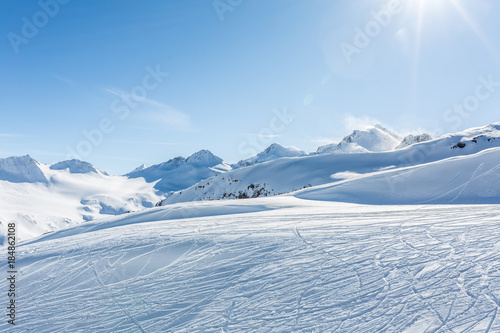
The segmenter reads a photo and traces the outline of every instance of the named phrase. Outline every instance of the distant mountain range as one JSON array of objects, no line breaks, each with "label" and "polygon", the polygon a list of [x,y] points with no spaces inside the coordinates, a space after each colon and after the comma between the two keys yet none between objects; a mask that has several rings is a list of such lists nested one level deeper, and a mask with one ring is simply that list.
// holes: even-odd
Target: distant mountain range
[{"label": "distant mountain range", "polygon": [[160,164],[149,167],[141,166],[124,176],[130,178],[143,178],[150,183],[155,182],[154,187],[161,192],[166,193],[183,189],[188,187],[202,180],[227,171],[231,170],[231,166],[227,164],[220,158],[214,155],[209,150],[200,150],[187,158],[181,157],[177,157]]},{"label": "distant mountain range", "polygon": [[[161,204],[168,204],[191,201],[262,197],[287,193],[309,187],[344,181],[374,173],[425,164],[465,155],[472,155],[487,149],[500,147],[500,124],[494,124],[481,128],[476,128],[463,132],[445,135],[432,140],[429,135],[409,136],[398,142],[394,134],[378,126],[366,131],[356,131],[330,150],[320,148],[316,153],[305,156],[282,158],[271,161],[229,171],[204,180],[186,189],[171,193]],[[368,151],[369,147],[375,151]]]},{"label": "distant mountain range", "polygon": [[[339,143],[326,145],[309,154],[297,148],[273,144],[257,155],[230,165],[207,150],[201,150],[186,158],[177,157],[160,164],[148,167],[142,165],[124,176],[113,176],[84,161],[74,160],[60,162],[50,166],[41,164],[28,155],[0,159],[0,221],[26,220],[25,237],[33,237],[42,233],[84,221],[144,209],[158,204],[163,205],[189,201],[252,198],[296,192],[307,198],[328,197],[338,201],[387,203],[392,202],[416,203],[421,202],[443,203],[450,202],[500,202],[499,173],[496,168],[500,146],[500,122],[486,126],[433,138],[425,133],[403,137],[379,125],[363,130],[356,130]],[[479,187],[472,185],[483,181],[485,190],[479,193]],[[466,184],[462,191],[460,185]]]},{"label": "distant mountain range", "polygon": [[154,206],[163,197],[158,194],[150,183],[141,178],[137,179],[109,175],[86,162],[75,160],[61,162],[50,166],[39,163],[30,156],[25,156],[0,159],[0,222],[3,226],[10,221],[18,222],[20,239],[32,238],[47,232],[64,228],[78,223],[108,216],[121,214],[131,211],[135,211]]},{"label": "distant mountain range", "polygon": [[[319,147],[316,152],[309,153],[294,147],[284,147],[277,143],[272,144],[264,150],[256,155],[233,164],[229,164],[207,150],[200,151],[187,158],[177,157],[166,162],[146,168],[144,164],[124,176],[131,178],[143,177],[147,182],[156,182],[155,188],[166,194],[184,189],[203,180],[223,173],[232,170],[285,158],[311,156],[319,154],[338,153],[358,153],[377,152],[394,150],[398,146],[409,145],[411,141],[418,142],[432,139],[428,134],[422,134],[405,138],[379,125],[376,125],[364,131],[356,130],[337,144],[331,144]],[[415,141],[417,137],[421,141]]]}]

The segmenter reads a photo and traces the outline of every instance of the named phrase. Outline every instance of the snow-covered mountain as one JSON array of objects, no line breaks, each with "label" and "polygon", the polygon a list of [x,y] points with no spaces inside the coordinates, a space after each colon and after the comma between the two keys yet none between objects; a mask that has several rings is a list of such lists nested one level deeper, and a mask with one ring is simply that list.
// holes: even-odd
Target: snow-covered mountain
[{"label": "snow-covered mountain", "polygon": [[23,156],[4,158],[0,159],[0,180],[2,180],[16,183],[21,182],[46,182],[47,178],[41,169],[41,164],[28,155]]},{"label": "snow-covered mountain", "polygon": [[82,174],[91,172],[107,174],[107,173],[94,167],[93,165],[87,162],[82,161],[74,159],[70,160],[59,162],[50,166],[50,170],[66,170],[71,173],[77,174],[78,173]]},{"label": "snow-covered mountain", "polygon": [[[51,166],[43,165],[29,156],[13,157],[0,159],[0,221],[22,221],[21,235],[24,239],[71,225],[105,216],[116,215],[153,206],[160,201],[162,205],[193,201],[261,197],[282,194],[322,185],[331,186],[331,198],[340,201],[386,202],[448,202],[458,195],[456,202],[472,202],[474,197],[487,202],[496,202],[497,171],[494,166],[499,157],[494,149],[500,146],[500,123],[445,135],[435,139],[424,136],[403,139],[404,145],[395,150],[377,152],[320,154],[304,155],[302,151],[273,145],[247,162],[249,166],[233,169],[220,158],[205,149],[186,158],[178,157],[148,168],[140,167],[126,177],[109,175],[86,162],[74,160],[57,163]],[[376,126],[372,130],[355,132],[343,141],[342,145],[354,144],[375,150],[383,146],[380,142],[395,144],[395,136]],[[406,188],[417,188],[424,185],[426,189],[402,196],[399,201],[394,198]],[[398,190],[389,193],[385,181],[392,178],[405,181],[390,186]],[[378,137],[378,141],[370,146],[364,141],[369,137]],[[457,192],[462,184],[466,185],[464,190]],[[482,186],[485,190],[480,193],[476,190]],[[284,157],[288,153],[297,157]],[[463,156],[468,159],[453,160]],[[371,193],[369,198],[361,193]],[[452,170],[445,174],[441,170]]]},{"label": "snow-covered mountain", "polygon": [[285,158],[230,171],[202,181],[186,189],[175,192],[162,201],[162,205],[174,203],[201,200],[213,200],[270,196],[298,190],[307,187],[342,181],[346,179],[383,170],[401,168],[444,160],[448,158],[464,155],[472,155],[489,148],[500,147],[500,123],[484,127],[471,129],[463,132],[445,135],[433,140],[416,143],[405,148],[383,152],[375,152],[351,154],[321,154],[303,157]]},{"label": "snow-covered mountain", "polygon": [[226,163],[220,158],[214,155],[209,150],[201,150],[186,158],[182,157],[178,157],[171,159],[166,162],[130,172],[126,176],[130,178],[143,178],[149,183],[155,183],[154,187],[161,192],[166,193],[183,189],[188,187],[202,180],[232,169],[231,166]]},{"label": "snow-covered mountain", "polygon": [[237,164],[233,165],[234,168],[240,167],[244,167],[277,159],[287,157],[293,157],[304,156],[308,154],[306,152],[294,147],[284,147],[276,143],[273,143],[266,149],[255,156],[249,158],[244,160],[239,161]]},{"label": "snow-covered mountain", "polygon": [[432,140],[432,138],[429,134],[423,133],[425,134],[411,135],[411,134],[405,137],[402,141],[395,149],[399,149],[404,148],[413,144],[426,141]]},{"label": "snow-covered mountain", "polygon": [[358,153],[375,152],[390,151],[400,144],[403,138],[399,135],[377,124],[376,125],[365,130],[354,130],[353,133],[347,136],[338,144],[330,144],[322,146],[317,149],[316,154],[335,153]]},{"label": "snow-covered mountain", "polygon": [[119,176],[111,176],[99,170],[88,163],[74,160],[61,162],[50,166],[41,164],[29,156],[0,159],[0,220],[2,224],[13,221],[18,223],[18,235],[20,239],[28,239],[47,232],[62,229],[86,221],[111,215],[117,215],[130,211],[135,211],[154,206],[162,197],[156,194],[152,184],[148,184],[142,179],[130,179]]},{"label": "snow-covered mountain", "polygon": [[141,164],[141,165],[135,168],[135,169],[128,173],[123,176],[128,176],[137,172],[139,172],[147,168],[147,166],[145,164]]}]

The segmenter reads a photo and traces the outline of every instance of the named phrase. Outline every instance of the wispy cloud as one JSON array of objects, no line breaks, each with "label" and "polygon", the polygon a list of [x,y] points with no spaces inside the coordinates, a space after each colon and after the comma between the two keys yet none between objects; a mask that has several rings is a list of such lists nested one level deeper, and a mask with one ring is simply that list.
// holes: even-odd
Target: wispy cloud
[{"label": "wispy cloud", "polygon": [[0,138],[19,138],[24,136],[22,134],[14,133],[0,133]]},{"label": "wispy cloud", "polygon": [[[115,96],[123,99],[128,98],[130,98],[130,94],[119,89],[113,88],[104,88],[104,91]],[[163,103],[150,99],[146,97],[141,100],[142,101],[137,103],[140,104],[146,104],[158,107],[169,107],[169,106]]]},{"label": "wispy cloud", "polygon": [[344,116],[343,123],[344,130],[348,133],[352,132],[354,130],[365,130],[377,124],[381,124],[383,126],[385,125],[380,121],[376,119],[369,116],[365,115],[358,117],[352,115],[352,114],[348,114]]},{"label": "wispy cloud", "polygon": [[65,83],[69,85],[74,85],[78,84],[74,81],[70,79],[57,74],[53,74],[52,77],[59,80],[60,81]]},{"label": "wispy cloud", "polygon": [[[172,106],[163,103],[149,98],[144,98],[139,102],[137,102],[138,106],[137,105],[138,112],[134,113],[132,111],[131,116],[135,119],[146,121],[178,130],[189,131],[193,130],[191,119],[189,115],[180,111]],[[128,98],[131,96],[122,90],[112,88],[106,88],[105,91],[119,98]]]},{"label": "wispy cloud", "polygon": [[170,107],[163,108],[154,110],[148,110],[145,115],[148,119],[165,126],[179,130],[189,130],[192,128],[190,118],[190,116],[175,109]]}]

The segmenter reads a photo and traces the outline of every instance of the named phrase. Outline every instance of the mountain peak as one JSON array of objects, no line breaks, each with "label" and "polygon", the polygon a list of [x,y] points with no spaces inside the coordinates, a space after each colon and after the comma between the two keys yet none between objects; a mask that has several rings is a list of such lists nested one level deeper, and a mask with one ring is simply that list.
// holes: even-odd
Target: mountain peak
[{"label": "mountain peak", "polygon": [[91,164],[87,162],[76,159],[71,159],[73,160],[68,160],[56,163],[50,166],[50,170],[66,170],[71,173],[74,174],[97,173],[100,171]]},{"label": "mountain peak", "polygon": [[377,124],[364,130],[355,130],[349,135],[343,138],[343,140],[337,145],[333,144],[325,145],[318,148],[316,154],[328,153],[353,153],[376,152],[388,151],[392,150],[400,143],[403,138],[399,135],[391,131],[379,124]]},{"label": "mountain peak", "polygon": [[156,182],[154,187],[161,192],[166,193],[183,189],[188,187],[203,179],[211,177],[221,172],[225,166],[222,159],[214,155],[208,150],[201,150],[186,158],[179,156],[171,159],[165,162],[149,167],[141,166],[135,170],[125,175],[130,178],[135,178],[142,177],[148,182]]},{"label": "mountain peak", "polygon": [[416,143],[432,140],[432,138],[429,134],[423,133],[424,134],[413,135],[411,134],[405,137],[401,142],[395,149],[401,149]]},{"label": "mountain peak", "polygon": [[25,155],[23,156],[16,156],[0,159],[0,180],[6,180],[12,182],[46,182],[47,180],[46,176],[40,168],[40,163],[38,162],[29,155]]},{"label": "mountain peak", "polygon": [[124,176],[128,176],[134,173],[139,172],[146,169],[148,167],[144,164],[141,164],[141,165],[137,167],[131,171],[125,174]]},{"label": "mountain peak", "polygon": [[137,172],[145,169],[148,167],[144,164],[143,164],[139,166],[132,171],[133,172]]},{"label": "mountain peak", "polygon": [[193,164],[207,164],[213,166],[222,163],[223,160],[213,154],[209,150],[203,149],[193,154],[186,159],[186,163]]},{"label": "mountain peak", "polygon": [[285,148],[277,143],[273,143],[263,151],[265,152],[263,153],[267,153],[267,154],[274,150],[279,149],[283,149]]},{"label": "mountain peak", "polygon": [[239,161],[236,166],[249,166],[254,164],[261,163],[281,158],[288,157],[295,157],[307,155],[307,153],[297,148],[293,147],[284,147],[277,143],[273,143],[263,151],[256,155],[247,159]]}]

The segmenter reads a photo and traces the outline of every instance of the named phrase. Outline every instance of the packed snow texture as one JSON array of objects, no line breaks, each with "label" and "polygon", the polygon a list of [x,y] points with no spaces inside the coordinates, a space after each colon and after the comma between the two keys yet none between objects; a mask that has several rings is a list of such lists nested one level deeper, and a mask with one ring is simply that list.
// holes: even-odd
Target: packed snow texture
[{"label": "packed snow texture", "polygon": [[[18,247],[18,315],[15,328],[20,332],[362,332],[500,332],[499,306],[500,284],[500,220],[497,206],[484,205],[470,206],[371,206],[302,200],[287,196],[247,200],[189,203],[155,208],[142,212],[85,224],[43,236]],[[5,319],[0,324],[0,331],[6,331],[10,326]],[[7,279],[1,279],[0,289],[7,290]],[[7,271],[6,264],[2,263],[0,270]]]}]

